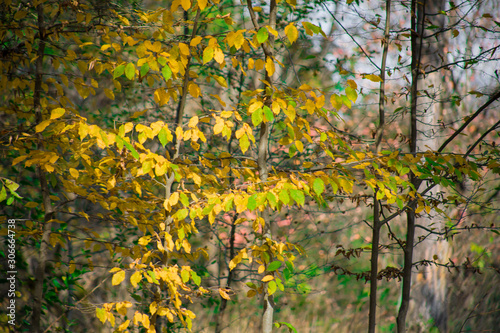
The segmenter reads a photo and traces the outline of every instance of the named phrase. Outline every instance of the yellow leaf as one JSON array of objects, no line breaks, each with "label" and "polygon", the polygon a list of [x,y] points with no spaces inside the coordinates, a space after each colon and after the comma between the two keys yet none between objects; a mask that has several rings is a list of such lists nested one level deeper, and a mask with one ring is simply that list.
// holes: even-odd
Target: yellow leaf
[{"label": "yellow leaf", "polygon": [[19,11],[18,10],[14,16],[14,19],[17,20],[23,19],[27,14],[29,12],[22,10]]},{"label": "yellow leaf", "polygon": [[347,80],[347,84],[353,89],[357,89],[357,85],[355,81],[350,79],[351,80]]},{"label": "yellow leaf", "polygon": [[130,302],[126,301],[122,302],[120,302],[116,304],[116,311],[120,314],[124,316],[128,315],[127,314],[127,308],[131,307],[132,305]]},{"label": "yellow leaf", "polygon": [[250,298],[254,297],[257,293],[256,290],[252,289],[247,292],[247,297]]},{"label": "yellow leaf", "polygon": [[73,274],[76,268],[76,265],[74,260],[72,260],[70,261],[69,270],[69,274]]},{"label": "yellow leaf", "polygon": [[190,53],[190,51],[188,45],[187,45],[183,43],[179,43],[178,46],[181,53],[185,55],[189,55]]},{"label": "yellow leaf", "polygon": [[109,190],[115,187],[116,183],[116,179],[114,176],[110,178],[107,183],[107,189]]},{"label": "yellow leaf", "polygon": [[198,45],[202,40],[202,37],[201,36],[197,36],[193,38],[190,43],[190,46],[194,47]]},{"label": "yellow leaf", "polygon": [[110,99],[113,100],[115,99],[115,95],[114,95],[113,91],[107,88],[105,88],[104,91],[105,95]]},{"label": "yellow leaf", "polygon": [[177,204],[179,200],[179,192],[175,192],[171,194],[169,199],[169,203],[171,207]]},{"label": "yellow leaf", "polygon": [[61,117],[65,113],[65,109],[61,108],[57,108],[53,110],[52,110],[50,119],[56,119]]},{"label": "yellow leaf", "polygon": [[258,71],[259,71],[265,67],[266,63],[261,59],[257,59],[255,62],[255,70]]},{"label": "yellow leaf", "polygon": [[77,13],[76,17],[77,19],[77,23],[80,23],[85,20],[85,15],[82,13]]},{"label": "yellow leaf", "polygon": [[136,288],[138,284],[142,279],[142,275],[140,271],[137,271],[131,276],[130,281],[134,287],[135,288]]},{"label": "yellow leaf", "polygon": [[215,48],[214,53],[214,58],[217,63],[222,64],[224,61],[224,54],[220,48]]},{"label": "yellow leaf", "polygon": [[209,46],[210,47],[205,48],[203,52],[203,64],[205,64],[209,62],[213,59],[214,55],[214,48]]},{"label": "yellow leaf", "polygon": [[69,171],[71,176],[75,178],[78,178],[79,177],[79,173],[78,170],[74,169],[75,168],[70,168]]},{"label": "yellow leaf", "polygon": [[207,5],[207,0],[198,0],[198,5],[201,10],[205,9]]},{"label": "yellow leaf", "polygon": [[143,314],[142,319],[143,325],[145,328],[149,328],[150,326],[150,321],[149,316],[148,316],[145,314]]},{"label": "yellow leaf", "polygon": [[230,300],[230,298],[226,291],[222,288],[219,288],[219,293],[221,296],[223,298],[227,300]]},{"label": "yellow leaf", "polygon": [[165,163],[159,164],[159,163],[155,165],[155,173],[158,177],[162,176],[166,173],[167,169],[167,163]]},{"label": "yellow leaf", "polygon": [[35,127],[36,132],[38,133],[43,131],[51,122],[51,120],[47,120],[43,121]]},{"label": "yellow leaf", "polygon": [[213,75],[213,78],[223,87],[228,88],[227,83],[225,78],[221,76]]},{"label": "yellow leaf", "polygon": [[198,85],[194,83],[190,83],[188,89],[190,94],[195,98],[199,97],[201,92],[199,87]]},{"label": "yellow leaf", "polygon": [[105,323],[107,319],[106,311],[104,309],[96,307],[96,315],[99,320],[103,323]]},{"label": "yellow leaf", "polygon": [[21,156],[20,156],[16,158],[12,161],[12,166],[13,166],[24,160],[29,156],[27,155],[23,155]]},{"label": "yellow leaf", "polygon": [[153,316],[156,312],[158,307],[157,308],[157,304],[155,301],[151,303],[149,307],[150,312]]},{"label": "yellow leaf", "polygon": [[286,26],[284,30],[290,42],[291,43],[293,44],[298,38],[298,31],[293,22],[292,22]]},{"label": "yellow leaf", "polygon": [[188,127],[193,128],[195,128],[197,125],[199,121],[199,120],[198,116],[195,116],[191,118],[188,124]]},{"label": "yellow leaf", "polygon": [[272,76],[274,74],[275,70],[275,66],[273,60],[269,57],[267,57],[266,62],[266,63],[265,67],[268,74],[268,76]]},{"label": "yellow leaf", "polygon": [[155,102],[159,104],[159,106],[161,106],[168,103],[170,96],[163,88],[157,88],[154,94],[154,98]]},{"label": "yellow leaf", "polygon": [[265,282],[267,282],[273,280],[274,278],[275,277],[271,275],[267,275],[260,281]]},{"label": "yellow leaf", "polygon": [[128,320],[124,322],[118,327],[117,331],[118,329],[118,331],[122,331],[124,330],[129,326],[130,322],[130,320]]},{"label": "yellow leaf", "polygon": [[224,127],[224,120],[221,118],[217,118],[216,123],[214,126],[214,134],[216,135],[222,132],[222,131]]},{"label": "yellow leaf", "polygon": [[185,11],[188,11],[191,6],[191,1],[189,0],[181,0],[181,5]]},{"label": "yellow leaf", "polygon": [[121,270],[113,275],[112,280],[112,284],[113,286],[118,285],[125,279],[125,271]]},{"label": "yellow leaf", "polygon": [[380,76],[373,74],[367,74],[369,75],[365,75],[364,78],[369,80],[373,82],[382,82],[382,78],[381,80]]}]

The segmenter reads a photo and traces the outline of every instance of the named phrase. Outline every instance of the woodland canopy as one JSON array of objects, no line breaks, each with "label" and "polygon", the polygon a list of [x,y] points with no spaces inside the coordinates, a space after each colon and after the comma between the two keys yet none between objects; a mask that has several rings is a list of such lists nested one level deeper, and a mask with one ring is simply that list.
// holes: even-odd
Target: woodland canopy
[{"label": "woodland canopy", "polygon": [[[0,332],[364,332],[452,332],[491,331],[500,326],[500,249],[499,226],[500,193],[499,106],[500,6],[497,1],[261,0],[96,1],[92,0],[0,0],[0,193],[2,261],[0,326]],[[15,316],[7,307],[15,302]],[[6,278],[15,275],[15,285]]]}]

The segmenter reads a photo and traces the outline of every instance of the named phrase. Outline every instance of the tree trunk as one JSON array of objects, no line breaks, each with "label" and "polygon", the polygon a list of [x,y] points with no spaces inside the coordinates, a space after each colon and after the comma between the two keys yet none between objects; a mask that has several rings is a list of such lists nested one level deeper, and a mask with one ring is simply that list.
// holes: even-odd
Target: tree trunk
[{"label": "tree trunk", "polygon": [[[433,266],[412,266],[417,262],[425,259],[430,261],[436,254],[440,261],[446,262],[449,256],[449,247],[447,242],[431,235],[416,226],[422,226],[430,230],[432,224],[438,222],[432,220],[432,214],[417,219],[413,211],[408,211],[408,233],[405,251],[405,261],[402,303],[398,319],[398,332],[406,332],[406,312],[412,323],[408,326],[412,332],[421,330],[428,331],[427,322],[432,321],[442,332],[446,331],[447,314],[446,295],[446,280],[444,268]],[[418,91],[422,91],[432,85],[437,89],[441,86],[442,78],[437,75],[427,77],[418,75],[440,64],[438,55],[445,46],[444,36],[436,40],[426,36],[425,24],[429,18],[426,14],[434,14],[430,17],[432,24],[444,27],[444,15],[436,15],[439,11],[444,10],[444,2],[440,0],[429,2],[420,2],[412,1],[412,74],[411,139],[410,148],[413,153],[437,150],[437,139],[435,133],[441,113],[441,104],[432,99],[432,93],[418,95]],[[433,197],[437,197],[436,193],[440,191],[439,185],[434,187],[428,194]],[[413,177],[411,182],[418,188],[421,181]]]}]

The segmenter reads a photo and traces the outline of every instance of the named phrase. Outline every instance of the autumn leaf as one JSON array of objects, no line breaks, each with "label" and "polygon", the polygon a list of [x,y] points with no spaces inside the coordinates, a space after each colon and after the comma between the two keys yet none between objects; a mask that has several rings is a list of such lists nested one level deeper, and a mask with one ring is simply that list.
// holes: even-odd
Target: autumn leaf
[{"label": "autumn leaf", "polygon": [[267,28],[263,27],[261,28],[260,28],[257,34],[257,39],[259,43],[264,43],[268,38],[268,32]]},{"label": "autumn leaf", "polygon": [[135,271],[130,278],[130,281],[131,283],[134,287],[135,288],[137,287],[139,282],[142,280],[142,275],[140,271]]},{"label": "autumn leaf", "polygon": [[286,35],[287,35],[288,40],[293,44],[298,38],[298,31],[293,22],[291,22],[286,26],[284,30]]},{"label": "autumn leaf", "polygon": [[118,285],[125,279],[125,271],[121,270],[120,271],[114,274],[112,278],[112,284],[113,286]]},{"label": "autumn leaf", "polygon": [[367,74],[369,75],[364,75],[363,78],[366,79],[367,79],[374,82],[382,82],[382,78],[381,80],[380,76],[373,74]]},{"label": "autumn leaf", "polygon": [[65,109],[61,108],[55,108],[57,109],[53,109],[51,113],[50,119],[55,119],[59,118],[65,114]]},{"label": "autumn leaf", "polygon": [[114,69],[113,76],[114,80],[115,79],[119,77],[124,74],[125,70],[125,65],[123,64],[118,66]]},{"label": "autumn leaf", "polygon": [[124,69],[126,77],[130,80],[133,80],[135,76],[135,67],[133,63],[128,63]]},{"label": "autumn leaf", "polygon": [[221,288],[219,288],[219,293],[221,297],[227,300],[231,300],[225,289]]},{"label": "autumn leaf", "polygon": [[272,275],[268,275],[264,276],[261,280],[263,282],[268,282],[274,279],[274,276]]}]

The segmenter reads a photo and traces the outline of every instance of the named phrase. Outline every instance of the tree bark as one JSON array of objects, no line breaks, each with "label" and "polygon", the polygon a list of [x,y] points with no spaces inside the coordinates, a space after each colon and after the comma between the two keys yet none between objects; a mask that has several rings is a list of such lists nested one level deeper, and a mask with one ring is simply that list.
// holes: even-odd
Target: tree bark
[{"label": "tree bark", "polygon": [[[379,254],[380,232],[381,227],[380,218],[380,205],[376,197],[377,195],[376,190],[373,196],[373,213],[372,240],[371,265],[370,272],[370,295],[369,318],[368,333],[375,333],[376,325],[377,289],[378,281],[378,260]],[[379,123],[376,134],[375,151],[377,154],[380,150],[380,146],[384,132],[385,122],[385,77],[386,63],[388,52],[389,41],[391,0],[386,0],[386,21],[383,43],[383,50],[380,74],[381,82],[379,92]]]},{"label": "tree bark", "polygon": [[[268,122],[263,121],[260,128],[258,148],[258,156],[257,161],[259,173],[260,181],[263,182],[267,181],[269,171],[267,163],[267,150],[269,141],[270,127]],[[264,288],[263,303],[264,310],[261,322],[261,329],[263,333],[272,333],[274,309],[275,306],[273,296],[268,293],[266,288]],[[273,77],[266,70],[265,79],[269,84],[269,87],[265,87],[265,97],[264,104],[269,107],[272,103],[273,91]],[[266,59],[273,59],[275,37],[269,33],[267,44],[263,42],[262,47]],[[269,25],[274,29],[276,28],[277,6],[276,0],[271,0],[269,12]],[[268,207],[262,213],[265,225],[263,229],[263,241],[267,238],[271,238],[271,233]],[[259,26],[251,0],[247,0],[247,6],[249,10],[253,25],[258,32]]]},{"label": "tree bark", "polygon": [[[422,26],[422,13],[423,5],[417,2],[417,0],[411,0],[411,48],[412,52],[411,71],[412,78],[411,93],[410,124],[410,142],[409,147],[411,152],[415,154],[417,150],[417,105],[418,89],[419,69],[420,53]],[[407,232],[406,241],[403,249],[404,253],[404,258],[402,290],[402,299],[397,318],[397,332],[402,333],[406,332],[406,319],[409,307],[412,275],[415,228],[415,203],[412,203],[407,210]],[[417,191],[421,182],[412,172],[409,179]]]},{"label": "tree bark", "polygon": [[[42,236],[38,261],[38,264],[35,270],[36,282],[35,280],[33,303],[33,312],[31,325],[32,327],[31,331],[35,333],[43,332],[41,325],[41,317],[43,302],[43,288],[45,276],[46,265],[48,258],[49,247],[51,228],[51,224],[49,221],[53,219],[54,212],[51,201],[49,187],[45,172],[41,166],[37,166],[37,176],[40,183],[40,187],[44,209],[44,219],[42,227]],[[35,64],[35,81],[33,105],[37,123],[40,123],[43,119],[41,101],[41,97],[43,78],[43,72],[45,44],[45,25],[43,4],[38,4],[37,8],[39,40],[38,46],[37,57]],[[42,149],[43,145],[43,138],[41,134],[38,134],[38,150]]]}]

